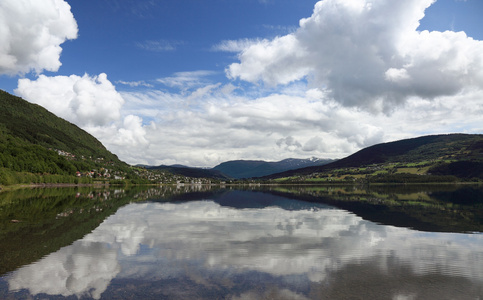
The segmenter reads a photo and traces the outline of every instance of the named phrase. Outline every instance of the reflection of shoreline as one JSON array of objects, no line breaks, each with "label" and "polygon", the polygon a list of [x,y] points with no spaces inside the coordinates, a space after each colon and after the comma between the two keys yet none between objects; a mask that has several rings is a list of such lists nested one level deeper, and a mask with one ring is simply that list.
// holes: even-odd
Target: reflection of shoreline
[{"label": "reflection of shoreline", "polygon": [[[423,231],[434,232],[483,232],[483,190],[482,186],[456,185],[419,185],[405,186],[391,185],[363,187],[352,185],[335,185],[330,186],[310,185],[303,185],[235,186],[228,185],[224,188],[213,186],[187,186],[181,187],[167,186],[160,188],[155,188],[156,192],[149,200],[158,202],[177,201],[189,201],[210,198],[216,200],[228,193],[235,191],[249,191],[263,193],[315,203],[322,203],[350,211],[366,219],[379,223],[401,227],[408,227]],[[469,197],[474,200],[463,203],[460,199]],[[468,197],[458,191],[466,191]]]},{"label": "reflection of shoreline", "polygon": [[[40,293],[99,297],[104,291],[109,292],[108,280],[134,280],[142,284],[158,281],[172,282],[175,278],[190,278],[189,283],[198,286],[220,286],[227,282],[234,285],[238,279],[255,274],[264,274],[285,284],[288,292],[292,293],[290,282],[299,282],[322,290],[344,283],[340,273],[347,277],[354,272],[370,286],[384,287],[384,276],[390,276],[390,283],[417,282],[425,278],[438,280],[455,278],[468,286],[473,281],[476,286],[482,286],[483,282],[483,235],[448,234],[442,233],[422,233],[408,229],[374,224],[343,210],[325,209],[286,210],[278,207],[266,207],[262,209],[234,209],[207,200],[178,203],[141,203],[124,206],[114,215],[109,217],[94,231],[72,245],[61,249],[38,262],[14,272],[9,279],[11,288],[27,288],[33,293]],[[391,292],[409,296],[414,290],[397,289]],[[45,278],[53,279],[46,283]],[[460,290],[466,286],[457,286]]]},{"label": "reflection of shoreline", "polygon": [[[71,243],[89,233],[101,223],[104,218],[116,212],[118,208],[131,202],[153,201],[162,203],[173,202],[195,201],[201,199],[213,199],[223,205],[232,206],[234,202],[220,201],[232,198],[233,192],[240,191],[254,192],[256,200],[260,195],[269,195],[300,200],[318,204],[322,203],[350,211],[365,219],[382,224],[413,228],[418,230],[432,232],[483,232],[483,207],[479,208],[476,204],[472,206],[434,199],[435,195],[442,199],[449,195],[458,195],[461,186],[411,186],[401,190],[393,186],[372,187],[368,190],[353,186],[269,186],[253,187],[227,186],[223,188],[211,185],[177,187],[175,184],[161,187],[134,186],[126,190],[119,186],[114,190],[103,186],[99,188],[83,187],[66,187],[45,189],[41,188],[19,190],[0,193],[0,275],[13,270],[22,265],[28,264]],[[415,195],[423,197],[419,202],[404,200]],[[470,188],[476,198],[482,190]],[[256,203],[251,207],[262,207],[268,203]],[[73,202],[79,192],[82,195]],[[18,224],[10,220],[19,220]],[[435,189],[443,191],[437,193]]]},{"label": "reflection of shoreline", "polygon": [[[5,192],[0,194],[0,258],[0,275],[14,270],[23,265],[29,264],[78,240],[99,226],[105,218],[115,213],[119,207],[132,202],[136,192],[114,189],[82,187],[83,188],[60,187],[62,188],[47,188],[27,189]],[[20,221],[17,223],[11,223],[12,218]]]},{"label": "reflection of shoreline", "polygon": [[457,185],[423,185],[407,187],[403,186],[387,185],[365,188],[355,186],[349,187],[316,187],[306,188],[298,187],[273,189],[271,193],[310,202],[323,203],[353,212],[362,217],[374,222],[401,227],[408,227],[423,231],[435,232],[483,232],[483,187],[479,186]]}]

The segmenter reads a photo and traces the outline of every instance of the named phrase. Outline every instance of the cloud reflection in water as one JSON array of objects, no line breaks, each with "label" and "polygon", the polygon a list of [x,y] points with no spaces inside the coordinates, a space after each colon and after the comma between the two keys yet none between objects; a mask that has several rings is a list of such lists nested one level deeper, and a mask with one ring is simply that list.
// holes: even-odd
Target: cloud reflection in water
[{"label": "cloud reflection in water", "polygon": [[[282,294],[301,299],[308,297],[308,286],[342,280],[336,277],[339,272],[352,266],[369,264],[381,273],[390,275],[395,266],[404,266],[413,277],[435,274],[449,277],[454,276],[483,285],[483,234],[473,234],[423,233],[404,228],[379,225],[365,220],[344,210],[315,208],[300,210],[285,210],[279,207],[267,207],[260,209],[237,209],[223,206],[211,201],[195,201],[183,203],[154,203],[132,204],[119,209],[116,214],[108,218],[95,230],[70,246],[65,247],[35,263],[16,270],[9,279],[10,290],[28,289],[32,294],[68,295],[87,296],[99,299],[113,280],[131,280],[142,283],[178,278],[188,278],[190,282],[209,288],[222,285],[226,290],[237,284],[233,278],[263,274],[282,281],[286,285],[277,290],[276,294],[283,298]],[[254,291],[241,290],[231,295],[237,299],[255,297]],[[395,291],[392,296],[413,295],[414,291]]]}]

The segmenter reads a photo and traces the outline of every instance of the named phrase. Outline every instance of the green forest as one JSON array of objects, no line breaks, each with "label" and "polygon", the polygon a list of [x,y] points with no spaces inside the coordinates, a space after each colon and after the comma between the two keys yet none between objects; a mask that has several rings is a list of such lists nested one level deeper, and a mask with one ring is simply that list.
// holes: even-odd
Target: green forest
[{"label": "green forest", "polygon": [[120,160],[110,152],[95,138],[75,125],[68,122],[56,116],[40,106],[31,103],[0,90],[0,185],[7,185],[19,183],[91,183],[93,179],[109,172],[109,176],[114,176],[136,178],[135,173],[130,166]]}]

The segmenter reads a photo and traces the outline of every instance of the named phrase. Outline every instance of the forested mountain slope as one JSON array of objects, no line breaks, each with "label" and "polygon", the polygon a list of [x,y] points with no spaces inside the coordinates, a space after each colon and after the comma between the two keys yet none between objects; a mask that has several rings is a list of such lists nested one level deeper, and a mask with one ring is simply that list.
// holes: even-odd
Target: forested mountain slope
[{"label": "forested mountain slope", "polygon": [[103,168],[120,172],[127,172],[129,165],[119,160],[117,156],[108,151],[97,139],[75,125],[54,115],[39,105],[32,104],[20,98],[0,90],[0,184],[8,184],[15,180],[12,176],[19,172],[25,172],[33,174],[53,174],[69,176],[74,176],[78,172],[89,172],[93,169],[99,169]]}]

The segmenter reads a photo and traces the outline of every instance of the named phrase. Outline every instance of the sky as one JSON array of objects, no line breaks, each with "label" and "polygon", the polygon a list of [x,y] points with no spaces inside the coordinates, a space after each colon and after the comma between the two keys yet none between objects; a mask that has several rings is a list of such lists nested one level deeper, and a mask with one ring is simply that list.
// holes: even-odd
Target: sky
[{"label": "sky", "polygon": [[0,5],[0,88],[47,109],[92,134],[121,159],[131,164],[167,165],[176,164],[200,167],[212,167],[222,162],[237,159],[277,161],[287,158],[341,158],[374,144],[431,134],[454,133],[483,133],[483,1],[479,0],[217,0],[42,0],[1,0]]}]

